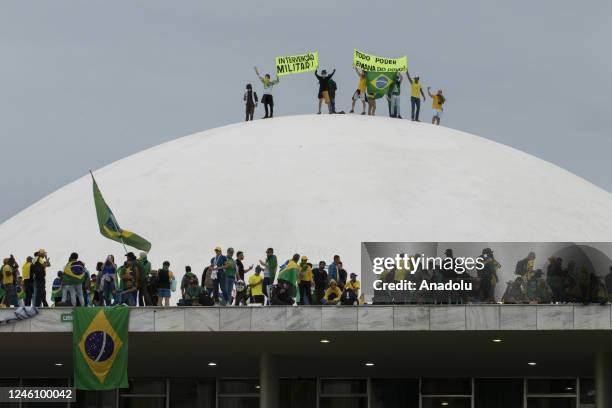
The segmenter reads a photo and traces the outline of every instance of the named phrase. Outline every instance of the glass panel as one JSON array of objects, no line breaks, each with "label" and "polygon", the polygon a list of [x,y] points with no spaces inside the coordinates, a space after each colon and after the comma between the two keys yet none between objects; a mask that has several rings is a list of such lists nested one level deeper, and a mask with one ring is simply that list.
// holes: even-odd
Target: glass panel
[{"label": "glass panel", "polygon": [[259,408],[259,398],[239,397],[220,397],[219,400],[219,408]]},{"label": "glass panel", "polygon": [[467,378],[423,378],[421,385],[421,393],[424,395],[467,395],[471,396],[472,392],[471,385],[471,379]]},{"label": "glass panel", "polygon": [[372,394],[371,403],[371,408],[393,408],[397,407],[408,408],[419,408],[419,397],[418,380],[413,380],[391,379],[387,380],[379,379],[371,379],[371,390]]},{"label": "glass panel", "polygon": [[527,390],[528,394],[576,394],[576,379],[528,379]]},{"label": "glass panel", "polygon": [[595,384],[593,379],[580,379],[580,408],[595,408]]},{"label": "glass panel", "polygon": [[501,408],[523,408],[523,379],[475,379],[475,408],[488,408],[492,407]]},{"label": "glass panel", "polygon": [[77,402],[70,405],[71,407],[78,408],[115,408],[116,404],[116,391],[90,391],[76,390],[76,396]]},{"label": "glass panel", "polygon": [[325,395],[342,395],[363,394],[367,394],[367,380],[363,379],[345,379],[347,380],[339,379],[326,379],[321,381],[321,393]]},{"label": "glass panel", "polygon": [[119,407],[122,408],[165,408],[165,398],[159,397],[122,397],[120,400]]},{"label": "glass panel", "polygon": [[548,398],[540,397],[531,397],[527,399],[527,408],[576,408],[576,398],[564,397]]},{"label": "glass panel", "polygon": [[219,381],[219,394],[255,394],[260,392],[258,387],[259,383],[258,379],[225,379]]},{"label": "glass panel", "polygon": [[471,408],[471,398],[463,397],[423,397],[422,404],[422,408]]},{"label": "glass panel", "polygon": [[120,390],[120,395],[132,394],[155,395],[166,395],[166,383],[165,379],[129,379],[129,387],[126,391],[125,389]]},{"label": "glass panel", "polygon": [[284,408],[316,408],[316,399],[317,395],[315,379],[280,379],[280,406]]},{"label": "glass panel", "polygon": [[367,408],[367,398],[363,397],[323,397],[320,401],[320,408]]},{"label": "glass panel", "polygon": [[215,380],[181,379],[172,379],[170,382],[170,407],[183,408],[214,407],[215,403]]}]

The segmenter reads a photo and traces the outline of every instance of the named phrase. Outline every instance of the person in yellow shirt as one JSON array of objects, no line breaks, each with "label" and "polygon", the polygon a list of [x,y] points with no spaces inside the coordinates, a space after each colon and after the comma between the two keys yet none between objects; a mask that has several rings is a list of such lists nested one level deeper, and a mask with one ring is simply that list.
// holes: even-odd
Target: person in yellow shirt
[{"label": "person in yellow shirt", "polygon": [[350,113],[354,113],[355,104],[358,99],[361,100],[362,105],[363,109],[361,115],[365,115],[366,111],[366,72],[355,67],[355,70],[359,78],[358,86],[352,97],[352,105]]},{"label": "person in yellow shirt", "polygon": [[351,273],[350,276],[350,280],[346,283],[345,287],[345,291],[349,289],[353,291],[356,297],[359,297],[359,293],[361,284],[359,280],[356,279],[357,275],[355,273]]},{"label": "person in yellow shirt", "polygon": [[419,122],[420,104],[420,97],[422,96],[424,103],[426,99],[421,86],[420,82],[420,78],[417,76],[411,78],[409,73],[407,70],[406,74],[409,81],[411,85],[411,120]]},{"label": "person in yellow shirt", "polygon": [[1,270],[2,274],[2,283],[5,291],[4,302],[3,302],[6,307],[10,307],[12,305],[17,306],[16,289],[15,285],[16,279],[16,268],[12,265],[16,265],[12,256],[9,258],[5,258],[3,261],[3,265]]},{"label": "person in yellow shirt", "polygon": [[312,266],[308,262],[307,256],[301,256],[300,263],[298,273],[298,284],[300,300],[298,304],[302,305],[306,304],[305,302],[306,298],[308,301],[307,305],[312,305],[313,303],[311,290],[313,278]]},{"label": "person in yellow shirt", "polygon": [[340,300],[342,293],[335,280],[331,280],[329,288],[326,291],[322,301],[323,305],[336,305]]},{"label": "person in yellow shirt", "polygon": [[255,269],[255,274],[249,277],[248,282],[253,303],[258,303],[262,305],[264,304],[263,285],[263,277],[261,276],[261,272],[262,268],[258,265]]},{"label": "person in yellow shirt", "polygon": [[440,125],[440,119],[442,115],[443,109],[443,105],[446,101],[440,88],[434,96],[430,91],[430,87],[427,87],[428,94],[432,100],[432,108],[434,112],[432,119],[432,124]]}]

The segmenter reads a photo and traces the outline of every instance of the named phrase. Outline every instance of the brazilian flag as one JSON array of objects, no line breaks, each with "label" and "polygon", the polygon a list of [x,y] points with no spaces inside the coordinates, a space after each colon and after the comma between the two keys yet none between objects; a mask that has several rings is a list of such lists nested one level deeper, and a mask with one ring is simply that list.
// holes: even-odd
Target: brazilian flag
[{"label": "brazilian flag", "polygon": [[387,95],[390,87],[396,79],[397,73],[393,72],[366,72],[367,95],[369,99],[369,97],[373,97],[376,99],[383,97]]},{"label": "brazilian flag", "polygon": [[128,334],[129,308],[124,306],[116,307],[78,307],[73,310],[73,340],[74,370],[75,388],[83,390],[109,390],[128,387],[127,367],[128,363]]},{"label": "brazilian flag", "polygon": [[149,252],[151,248],[151,243],[138,235],[127,230],[121,229],[114,215],[104,199],[92,174],[94,200],[100,231],[102,235],[110,239],[146,252]]},{"label": "brazilian flag", "polygon": [[292,288],[292,295],[298,294],[297,287],[297,281],[298,277],[299,267],[293,260],[289,260],[284,268],[282,268],[278,275],[278,279],[287,281],[291,284]]}]

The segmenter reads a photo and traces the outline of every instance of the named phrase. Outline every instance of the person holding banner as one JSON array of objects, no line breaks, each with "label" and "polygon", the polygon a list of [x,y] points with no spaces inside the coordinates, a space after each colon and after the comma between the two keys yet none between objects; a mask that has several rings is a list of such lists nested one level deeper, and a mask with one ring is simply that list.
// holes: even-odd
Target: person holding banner
[{"label": "person holding banner", "polygon": [[366,72],[355,67],[355,70],[359,78],[358,86],[352,97],[352,105],[350,113],[354,113],[354,110],[357,99],[361,100],[362,105],[363,109],[362,111],[362,115],[366,115]]},{"label": "person holding banner", "polygon": [[322,70],[321,75],[318,74],[317,70],[314,71],[315,75],[319,82],[318,101],[319,99],[318,108],[318,114],[321,114],[321,107],[323,100],[328,106],[328,110],[331,115],[333,113],[332,108],[330,94],[329,95],[330,87],[330,81],[334,74],[336,70],[334,69],[332,73],[328,75],[326,70]]},{"label": "person holding banner", "polygon": [[264,105],[265,111],[265,115],[263,118],[273,118],[273,109],[274,105],[272,92],[273,90],[273,86],[279,83],[278,75],[275,80],[271,80],[270,74],[267,74],[263,77],[261,77],[257,68],[258,67],[254,67],[256,74],[262,83],[264,90],[263,95],[261,101]]},{"label": "person holding banner", "polygon": [[436,94],[432,95],[430,91],[430,87],[427,88],[429,95],[432,100],[432,109],[434,110],[434,114],[432,118],[432,124],[440,125],[440,119],[442,115],[443,109],[443,105],[445,102],[445,98],[442,93],[442,90],[438,90]]},{"label": "person holding banner", "polygon": [[419,118],[420,108],[420,96],[422,96],[424,103],[426,99],[420,84],[419,81],[420,78],[417,76],[411,78],[408,71],[406,71],[407,77],[411,85],[411,117],[412,121],[420,122]]}]

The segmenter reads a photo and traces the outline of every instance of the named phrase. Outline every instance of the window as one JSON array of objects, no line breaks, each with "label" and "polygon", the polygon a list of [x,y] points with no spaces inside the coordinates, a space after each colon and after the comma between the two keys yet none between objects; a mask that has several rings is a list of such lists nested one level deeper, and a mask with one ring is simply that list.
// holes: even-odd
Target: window
[{"label": "window", "polygon": [[218,383],[218,408],[259,408],[259,381],[256,379],[221,379]]},{"label": "window", "polygon": [[371,379],[371,408],[378,408],[400,407],[404,408],[419,408],[419,383],[418,379]]},{"label": "window", "polygon": [[320,383],[320,408],[367,408],[368,400],[367,379],[322,379]]},{"label": "window", "polygon": [[316,388],[316,379],[280,379],[280,396],[279,405],[284,408],[316,408],[317,389]]},{"label": "window", "polygon": [[472,396],[472,380],[469,378],[423,378],[421,381],[421,396],[422,408],[471,408]]},{"label": "window", "polygon": [[488,408],[494,406],[498,408],[512,408],[523,407],[523,395],[524,381],[522,378],[512,379],[488,379],[476,379],[474,382],[474,389],[475,408]]},{"label": "window", "polygon": [[577,392],[577,388],[576,379],[526,379],[527,389],[527,408],[576,408]]},{"label": "window", "polygon": [[170,379],[169,383],[170,387],[169,391],[170,393],[170,407],[177,408],[215,407],[215,379]]},{"label": "window", "polygon": [[120,395],[119,406],[121,408],[165,408],[166,402],[166,379],[129,379],[127,390],[123,389],[119,390]]}]

